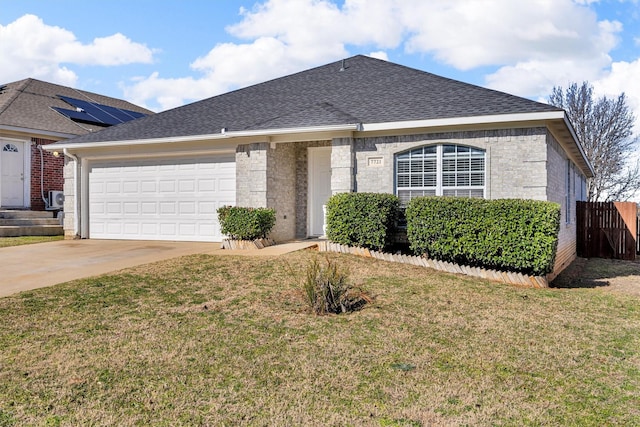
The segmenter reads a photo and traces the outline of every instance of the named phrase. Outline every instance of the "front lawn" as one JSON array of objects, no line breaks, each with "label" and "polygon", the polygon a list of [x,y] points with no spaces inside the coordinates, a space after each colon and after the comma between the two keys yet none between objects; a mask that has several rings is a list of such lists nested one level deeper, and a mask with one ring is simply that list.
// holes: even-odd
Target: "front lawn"
[{"label": "front lawn", "polygon": [[32,236],[10,237],[0,237],[0,248],[4,247],[25,245],[52,241],[63,240],[65,236],[59,235],[61,236]]},{"label": "front lawn", "polygon": [[308,251],[275,258],[192,256],[127,270],[114,274],[0,298],[0,425],[212,425],[363,425],[386,426],[456,425],[640,425],[640,299],[606,292],[596,289],[523,289],[415,267],[338,254],[327,256],[350,269],[352,279],[375,296],[374,303],[350,315],[314,316],[307,311],[302,294],[286,271],[300,271],[313,256],[325,257]]}]

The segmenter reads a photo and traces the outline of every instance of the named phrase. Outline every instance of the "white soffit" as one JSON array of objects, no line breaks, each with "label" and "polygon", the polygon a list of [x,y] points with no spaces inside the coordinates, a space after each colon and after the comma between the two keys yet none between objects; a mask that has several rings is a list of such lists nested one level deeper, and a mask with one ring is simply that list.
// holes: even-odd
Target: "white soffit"
[{"label": "white soffit", "polygon": [[481,124],[521,122],[560,119],[564,119],[564,111],[550,111],[552,112],[529,113],[494,115],[477,116],[422,120],[375,123],[366,123],[362,124],[361,131],[378,131],[402,129],[419,128],[457,126]]}]

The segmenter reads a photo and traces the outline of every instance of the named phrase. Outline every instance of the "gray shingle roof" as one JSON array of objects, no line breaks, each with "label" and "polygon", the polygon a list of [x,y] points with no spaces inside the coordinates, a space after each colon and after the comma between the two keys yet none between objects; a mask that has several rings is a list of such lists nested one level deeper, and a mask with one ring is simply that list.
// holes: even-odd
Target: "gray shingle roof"
[{"label": "gray shingle roof", "polygon": [[60,95],[147,114],[153,114],[153,112],[126,101],[30,78],[10,83],[0,86],[0,126],[8,126],[39,131],[76,135],[82,135],[104,129],[104,127],[85,123],[78,124],[50,108],[57,107],[67,109],[74,108],[57,97]]},{"label": "gray shingle roof", "polygon": [[227,93],[73,139],[67,142],[90,142],[147,139],[196,135],[219,134],[224,127],[229,131],[260,130],[363,123],[376,123],[538,112],[561,111],[557,108],[523,98],[442,77],[393,63],[359,55],[344,60],[345,69],[341,71],[342,61],[332,63]]}]

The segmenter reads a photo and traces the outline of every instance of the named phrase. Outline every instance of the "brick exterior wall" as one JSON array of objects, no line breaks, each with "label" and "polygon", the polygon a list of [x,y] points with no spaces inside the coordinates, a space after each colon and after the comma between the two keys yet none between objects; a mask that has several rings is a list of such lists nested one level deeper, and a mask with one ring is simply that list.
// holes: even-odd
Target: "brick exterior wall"
[{"label": "brick exterior wall", "polygon": [[[355,186],[359,192],[379,192],[394,193],[395,171],[395,155],[413,148],[431,144],[453,144],[470,146],[486,151],[486,195],[487,199],[512,198],[516,197],[542,200],[546,200],[546,140],[547,132],[545,128],[517,129],[456,132],[365,138],[354,139],[356,180]],[[370,164],[372,158],[379,160]]]},{"label": "brick exterior wall", "polygon": [[266,207],[273,208],[276,212],[276,222],[271,234],[276,241],[285,241],[294,239],[296,236],[296,156],[296,148],[295,143],[288,143],[284,144],[277,144],[273,147],[268,149],[267,162],[267,182]]},{"label": "brick exterior wall", "polygon": [[269,143],[252,143],[254,144],[241,145],[236,148],[236,202],[237,206],[250,207],[267,207],[267,156],[269,147]]},{"label": "brick exterior wall", "polygon": [[586,178],[573,163],[568,161],[568,156],[560,145],[550,133],[547,133],[547,175],[548,179],[547,194],[547,200],[560,204],[561,208],[561,216],[558,246],[554,271],[548,278],[552,279],[572,262],[577,257],[576,244],[577,223],[576,212],[576,201],[582,199],[581,189],[585,184]]},{"label": "brick exterior wall", "polygon": [[[332,146],[331,158],[332,165],[331,188],[333,194],[352,191],[393,193],[395,177],[394,163],[395,155],[410,149],[430,144],[455,144],[476,147],[486,151],[486,197],[490,199],[509,198],[523,198],[555,201],[565,208],[566,154],[545,127],[531,128],[437,133],[366,138],[337,138],[330,141],[279,143],[273,147],[267,143],[257,143],[238,146],[236,154],[237,179],[236,184],[238,206],[271,207],[277,210],[277,220],[272,237],[279,241],[307,237],[308,156],[307,151],[308,147]],[[563,230],[561,234],[561,250],[566,251],[566,245],[572,245],[575,252],[575,225],[567,227],[563,216]],[[576,175],[575,183],[585,178]]]},{"label": "brick exterior wall", "polygon": [[42,157],[44,165],[43,172],[43,188],[41,188],[41,160],[39,145],[48,145],[57,141],[38,138],[31,138],[31,171],[30,194],[30,206],[32,210],[45,210],[45,204],[42,198],[41,189],[44,189],[44,197],[48,197],[48,191],[53,190],[62,191],[64,183],[64,175],[63,171],[64,165],[64,161],[63,156],[55,157],[52,153],[43,150]]},{"label": "brick exterior wall", "polygon": [[276,223],[270,237],[280,242],[298,238],[304,238],[307,234],[307,213],[308,171],[307,148],[312,147],[328,146],[330,141],[315,141],[311,142],[277,143],[273,148],[267,143],[256,143],[237,146],[236,155],[236,202],[237,206],[256,207],[268,207],[276,210]]},{"label": "brick exterior wall", "polygon": [[357,189],[355,185],[356,179],[356,175],[354,170],[355,160],[354,140],[351,138],[336,138],[332,140],[331,161],[331,186],[332,194],[342,193],[343,192],[362,191]]}]

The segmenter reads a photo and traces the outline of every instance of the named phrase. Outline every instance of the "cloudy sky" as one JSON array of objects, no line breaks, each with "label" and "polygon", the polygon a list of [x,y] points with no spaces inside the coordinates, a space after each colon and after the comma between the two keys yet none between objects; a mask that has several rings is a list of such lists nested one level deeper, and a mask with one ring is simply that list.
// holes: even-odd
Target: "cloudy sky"
[{"label": "cloudy sky", "polygon": [[366,54],[444,76],[538,100],[545,100],[553,86],[565,86],[570,82],[591,81],[599,94],[616,95],[624,91],[640,118],[640,0],[249,0],[126,0],[88,1],[0,0],[0,84],[31,77],[125,99],[158,111],[357,54]]}]

